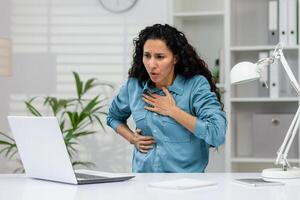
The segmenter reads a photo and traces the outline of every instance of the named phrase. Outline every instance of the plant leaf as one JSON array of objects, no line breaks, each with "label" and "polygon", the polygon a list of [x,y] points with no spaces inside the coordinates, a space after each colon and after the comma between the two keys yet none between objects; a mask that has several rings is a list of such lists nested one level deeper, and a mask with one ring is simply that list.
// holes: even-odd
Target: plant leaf
[{"label": "plant leaf", "polygon": [[83,93],[85,94],[85,93],[96,86],[96,84],[94,84],[94,83],[96,79],[92,78],[92,79],[87,80],[85,84]]},{"label": "plant leaf", "polygon": [[83,136],[93,134],[97,132],[95,131],[81,131],[83,132],[75,133],[73,134],[74,138],[77,138]]},{"label": "plant leaf", "polygon": [[16,169],[12,172],[15,173],[25,173],[25,169],[22,167],[20,167]]},{"label": "plant leaf", "polygon": [[1,150],[0,149],[0,154],[3,152],[7,151],[10,147],[8,146],[6,147]]},{"label": "plant leaf", "polygon": [[104,131],[105,133],[106,131],[106,130],[103,124],[100,119],[97,115],[94,115],[94,117],[98,122]]},{"label": "plant leaf", "polygon": [[12,144],[8,149],[5,155],[7,157],[8,157],[10,152],[15,148],[16,148],[16,144]]},{"label": "plant leaf", "polygon": [[64,133],[65,121],[66,120],[62,120],[60,123],[60,128],[62,133]]},{"label": "plant leaf", "polygon": [[73,129],[77,129],[78,126],[80,122],[79,120],[81,118],[79,117],[77,112],[72,112],[68,111],[67,114],[69,117],[69,119],[72,125]]},{"label": "plant leaf", "polygon": [[73,167],[76,166],[81,165],[79,166],[83,166],[89,168],[97,165],[95,165],[95,164],[91,162],[77,161],[73,161],[72,163]]},{"label": "plant leaf", "polygon": [[[50,109],[54,115],[58,119],[60,128],[62,132],[69,156],[73,162],[73,157],[78,154],[77,147],[80,142],[79,138],[88,135],[97,133],[90,129],[94,124],[99,125],[106,132],[104,124],[101,120],[101,115],[107,115],[106,111],[108,97],[105,91],[108,88],[103,88],[104,93],[96,95],[92,97],[83,98],[83,95],[87,95],[94,88],[100,86],[107,86],[114,89],[114,84],[98,81],[95,77],[83,82],[77,72],[72,72],[75,80],[77,97],[71,98],[59,98],[51,96],[43,97],[34,97],[25,102],[26,107],[31,114],[35,116],[42,116],[42,113],[37,108],[34,103],[36,98],[43,98],[44,103],[43,105]],[[0,149],[0,154],[2,154],[9,158],[13,158],[18,151],[14,139],[5,134],[0,132],[0,137],[1,135],[5,138],[0,141],[0,145],[3,149]],[[92,162],[75,161],[71,164],[76,165],[90,166],[94,164]],[[24,171],[24,168],[21,167],[15,170],[17,171],[21,170]]]},{"label": "plant leaf", "polygon": [[18,151],[17,147],[11,154],[9,157],[11,159]]},{"label": "plant leaf", "polygon": [[74,77],[76,85],[76,88],[78,100],[79,98],[80,100],[83,92],[83,85],[82,81],[81,81],[79,76],[77,72],[73,72]]},{"label": "plant leaf", "polygon": [[0,136],[1,135],[10,140],[14,142],[14,139],[4,133],[0,132]]},{"label": "plant leaf", "polygon": [[11,145],[11,143],[6,141],[0,140],[0,145]]},{"label": "plant leaf", "polygon": [[25,101],[26,106],[29,111],[35,116],[42,116],[40,112],[32,105],[30,101],[26,102],[28,101]]},{"label": "plant leaf", "polygon": [[97,96],[91,100],[83,109],[80,114],[80,117],[78,117],[82,120],[89,116],[91,114],[91,110],[98,104],[98,97],[100,96]]}]

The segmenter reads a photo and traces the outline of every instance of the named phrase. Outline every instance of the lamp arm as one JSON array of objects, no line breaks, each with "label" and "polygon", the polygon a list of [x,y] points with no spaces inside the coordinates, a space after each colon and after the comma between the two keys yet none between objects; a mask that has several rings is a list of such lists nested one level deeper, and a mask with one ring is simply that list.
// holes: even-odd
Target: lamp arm
[{"label": "lamp arm", "polygon": [[299,127],[300,115],[300,106],[299,106],[295,115],[288,130],[283,142],[279,149],[277,153],[277,158],[275,162],[275,164],[282,164],[284,169],[287,167],[291,167],[290,166],[287,160],[287,156],[292,143]]},{"label": "lamp arm", "polygon": [[[290,166],[287,160],[287,156],[290,149],[292,143],[299,127],[300,117],[300,106],[299,106],[290,126],[284,139],[284,140],[277,153],[277,158],[275,164],[279,164],[279,163],[283,165],[283,169],[286,170],[286,168]],[[300,95],[300,87],[298,82],[291,70],[286,60],[282,51],[282,48],[275,49],[273,56],[277,59],[279,59],[283,66],[287,74],[291,84],[296,91],[299,97]]]},{"label": "lamp arm", "polygon": [[[287,74],[291,84],[296,91],[299,96],[300,96],[300,87],[298,82],[297,81],[297,80],[294,75],[286,60],[282,51],[282,49],[278,49],[277,51],[278,55],[275,55],[275,59],[276,57],[278,58],[279,56],[279,59],[281,62]],[[273,53],[276,54],[276,52]]]},{"label": "lamp arm", "polygon": [[286,147],[284,152],[283,153],[283,158],[286,159],[287,159],[287,156],[295,137],[297,133],[298,127],[299,129],[300,115],[300,111],[298,117],[298,118],[295,125],[289,140]]}]

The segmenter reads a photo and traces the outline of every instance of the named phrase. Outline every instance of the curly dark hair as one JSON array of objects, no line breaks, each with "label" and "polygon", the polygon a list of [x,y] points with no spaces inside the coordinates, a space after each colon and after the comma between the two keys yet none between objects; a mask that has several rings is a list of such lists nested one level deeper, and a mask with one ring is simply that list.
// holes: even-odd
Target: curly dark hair
[{"label": "curly dark hair", "polygon": [[139,83],[141,84],[150,78],[143,63],[143,48],[146,41],[150,39],[158,39],[164,41],[166,45],[177,58],[177,62],[174,70],[175,74],[179,74],[188,79],[189,79],[196,75],[203,75],[208,81],[211,87],[211,91],[215,93],[219,101],[223,107],[220,97],[220,93],[219,93],[213,80],[212,75],[206,63],[199,56],[193,46],[190,45],[184,33],[171,26],[167,24],[164,25],[160,24],[156,24],[147,27],[140,32],[137,38],[133,41],[135,49],[134,48],[132,67],[128,70],[129,77],[133,77],[138,79]]}]

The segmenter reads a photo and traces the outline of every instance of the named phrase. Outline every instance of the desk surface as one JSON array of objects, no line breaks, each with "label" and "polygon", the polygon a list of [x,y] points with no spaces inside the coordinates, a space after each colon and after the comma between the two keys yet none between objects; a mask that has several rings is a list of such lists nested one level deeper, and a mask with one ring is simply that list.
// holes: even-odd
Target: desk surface
[{"label": "desk surface", "polygon": [[[278,200],[292,200],[300,199],[300,179],[287,181],[284,186],[250,187],[238,184],[233,181],[236,178],[259,177],[259,174],[227,173],[198,173],[196,174],[137,174],[134,179],[124,182],[84,185],[72,185],[38,180],[27,178],[23,175],[4,174],[0,175],[0,200],[10,199],[11,200],[52,200],[56,199],[71,200],[99,199],[108,200],[113,199],[124,200],[128,199],[133,200],[161,199],[166,200],[197,200],[203,199],[212,200],[216,199],[229,200],[241,199],[246,200]],[[148,183],[169,180],[178,179],[180,178],[189,178],[213,181],[217,182],[217,186],[186,190],[175,190],[157,189],[148,187]]]}]

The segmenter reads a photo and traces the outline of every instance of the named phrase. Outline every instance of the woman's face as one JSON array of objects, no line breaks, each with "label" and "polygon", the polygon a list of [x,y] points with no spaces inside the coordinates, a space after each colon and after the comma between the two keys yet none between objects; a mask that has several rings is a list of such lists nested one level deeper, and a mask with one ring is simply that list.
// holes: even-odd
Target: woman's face
[{"label": "woman's face", "polygon": [[176,59],[174,55],[171,51],[166,45],[164,41],[157,39],[150,39],[145,42],[143,49],[143,63],[150,77],[150,78],[155,85],[156,87],[160,88],[164,86],[166,87],[171,85],[173,82],[175,78],[174,69],[174,67],[176,63]]}]

